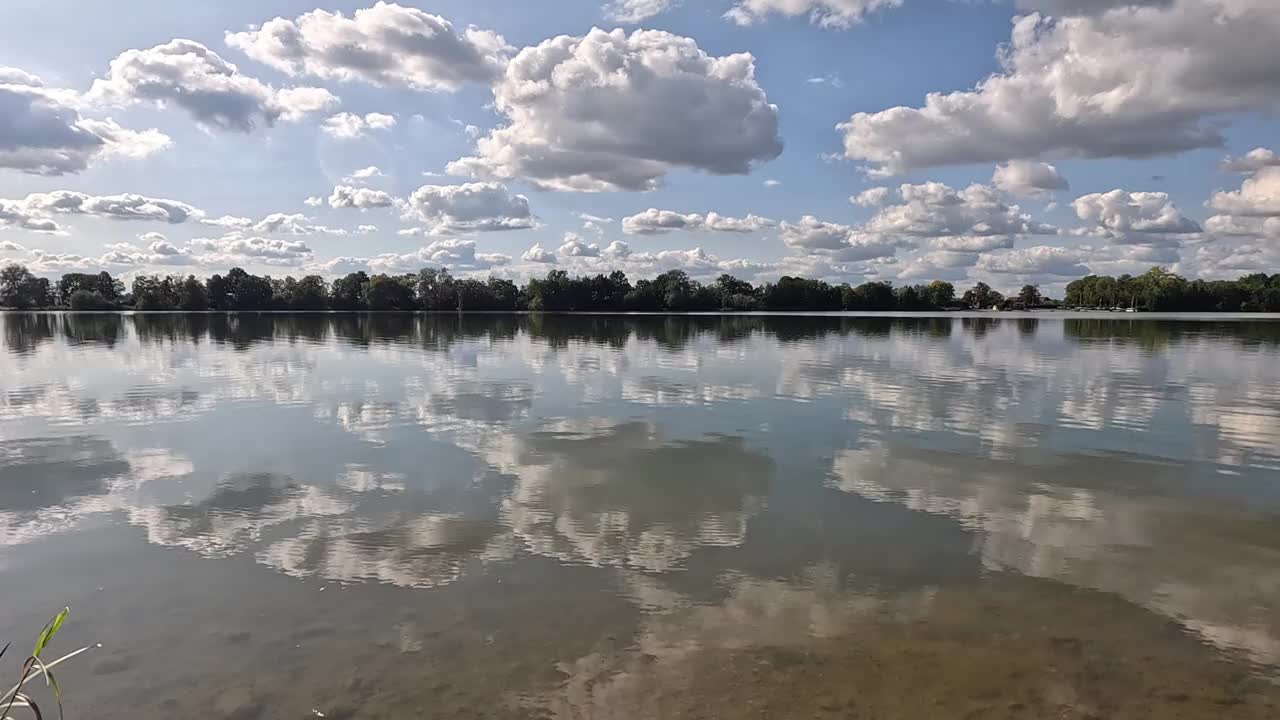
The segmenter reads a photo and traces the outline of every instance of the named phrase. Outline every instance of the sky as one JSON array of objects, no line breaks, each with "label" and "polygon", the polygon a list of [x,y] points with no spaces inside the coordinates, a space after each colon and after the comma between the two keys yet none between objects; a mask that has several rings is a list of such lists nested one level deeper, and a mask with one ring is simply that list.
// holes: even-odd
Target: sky
[{"label": "sky", "polygon": [[0,33],[0,257],[51,277],[75,271],[209,275],[236,266],[275,276],[447,268],[456,275],[528,278],[559,268],[575,274],[624,270],[633,280],[678,268],[703,281],[725,272],[756,283],[794,274],[837,282],[986,282],[1003,291],[1031,282],[1053,295],[1082,274],[1140,273],[1156,264],[1191,277],[1224,278],[1280,270],[1280,17],[1273,0],[448,0],[404,4],[286,0],[192,3],[151,0],[8,0]]}]

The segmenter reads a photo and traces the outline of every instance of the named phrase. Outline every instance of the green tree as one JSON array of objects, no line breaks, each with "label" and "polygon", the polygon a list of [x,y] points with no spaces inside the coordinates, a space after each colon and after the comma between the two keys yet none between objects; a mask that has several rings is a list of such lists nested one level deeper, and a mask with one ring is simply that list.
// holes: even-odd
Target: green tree
[{"label": "green tree", "polygon": [[203,311],[209,309],[209,303],[205,285],[193,275],[188,275],[176,288],[177,307],[182,310],[189,311]]},{"label": "green tree", "polygon": [[1037,286],[1028,284],[1021,288],[1017,297],[1024,308],[1029,309],[1039,307],[1042,303],[1043,299]]},{"label": "green tree", "polygon": [[330,304],[333,309],[340,310],[361,310],[366,308],[365,299],[365,293],[369,280],[368,275],[363,271],[359,271],[334,280],[331,287],[330,296]]},{"label": "green tree", "polygon": [[10,264],[0,270],[0,305],[20,309],[43,307],[51,304],[51,291],[48,279],[36,277],[26,268],[17,264]]},{"label": "green tree", "polygon": [[1000,294],[994,292],[990,286],[983,282],[978,282],[973,288],[965,292],[961,300],[961,304],[970,309],[989,309],[997,305],[999,301],[995,298]]},{"label": "green tree", "polygon": [[927,304],[936,309],[944,309],[949,307],[955,302],[955,288],[950,282],[940,281],[934,281],[928,285],[925,295]]},{"label": "green tree", "polygon": [[413,310],[416,306],[414,291],[415,276],[410,275],[393,277],[383,274],[370,277],[366,292],[366,303],[369,310],[376,311]]}]

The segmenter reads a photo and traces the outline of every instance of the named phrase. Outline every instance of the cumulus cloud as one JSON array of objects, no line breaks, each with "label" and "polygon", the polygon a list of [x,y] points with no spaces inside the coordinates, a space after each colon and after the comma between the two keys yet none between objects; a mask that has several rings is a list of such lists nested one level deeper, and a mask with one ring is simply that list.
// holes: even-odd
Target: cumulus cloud
[{"label": "cumulus cloud", "polygon": [[866,162],[873,173],[892,174],[924,167],[1029,158],[1057,152],[1092,157],[1142,157],[1222,144],[1222,138],[1213,120],[1230,112],[1275,109],[1280,95],[1280,74],[1271,70],[1280,65],[1280,16],[1271,0],[1178,0],[1158,6],[1119,7],[1109,12],[1053,18],[1033,13],[1016,20],[1009,45],[1001,49],[1001,71],[980,82],[972,91],[930,94],[922,107],[897,107],[874,113],[857,113],[840,126],[847,158]]},{"label": "cumulus cloud", "polygon": [[310,265],[308,269],[327,275],[342,275],[359,271],[394,274],[415,272],[425,267],[442,267],[461,272],[473,272],[489,270],[510,264],[512,259],[508,255],[476,252],[476,241],[452,238],[440,240],[408,253],[388,253],[370,257],[339,257]]},{"label": "cumulus cloud", "polygon": [[1245,180],[1239,190],[1215,193],[1209,201],[1209,206],[1219,212],[1231,215],[1260,217],[1280,216],[1280,165],[1263,166],[1251,177]]},{"label": "cumulus cloud", "polygon": [[540,243],[536,243],[522,254],[522,260],[528,262],[550,264],[556,264],[556,258],[555,254],[544,249]]},{"label": "cumulus cloud", "polygon": [[395,203],[395,198],[386,192],[369,188],[340,185],[334,187],[333,191],[328,199],[329,206],[336,209],[350,208],[363,209],[392,207]]},{"label": "cumulus cloud", "polygon": [[998,166],[993,175],[992,184],[999,189],[1012,194],[1026,196],[1039,196],[1054,191],[1069,189],[1069,183],[1059,172],[1055,166],[1047,163],[1025,160],[1012,160],[1007,163]]},{"label": "cumulus cloud", "polygon": [[53,220],[39,212],[29,208],[21,201],[0,199],[0,226],[9,226],[40,233],[57,233],[62,232],[62,228]]},{"label": "cumulus cloud", "polygon": [[626,24],[634,24],[639,23],[663,13],[675,6],[679,0],[615,0],[604,7],[603,12],[605,18],[611,21]]},{"label": "cumulus cloud", "polygon": [[21,200],[0,200],[0,223],[13,224],[33,230],[53,232],[59,229],[49,216],[54,215],[82,215],[117,220],[136,220],[161,222],[176,224],[203,217],[203,211],[182,202],[130,193],[102,196],[94,196],[79,192],[60,190],[43,193],[31,193]]},{"label": "cumulus cloud", "polygon": [[641,213],[623,218],[622,223],[624,232],[630,234],[661,234],[676,230],[705,231],[739,233],[752,233],[777,225],[773,220],[750,214],[743,218],[726,217],[714,212],[705,215],[696,213],[686,214],[651,208]]},{"label": "cumulus cloud", "polygon": [[874,187],[863,191],[856,195],[850,197],[850,202],[857,205],[865,207],[873,207],[882,205],[888,200],[892,193],[891,189],[887,187]]},{"label": "cumulus cloud", "polygon": [[137,131],[125,129],[112,120],[82,117],[77,106],[79,102],[75,92],[45,87],[40,78],[15,68],[0,67],[0,167],[36,175],[55,176],[82,171],[95,162],[113,157],[141,158],[169,147],[172,143],[169,137],[155,129]]},{"label": "cumulus cloud", "polygon": [[805,250],[816,250],[820,249],[833,250],[845,246],[852,232],[850,226],[820,220],[811,215],[805,215],[796,223],[783,222],[780,227],[782,239],[787,246]]},{"label": "cumulus cloud", "polygon": [[339,139],[353,139],[362,137],[371,131],[390,129],[396,125],[396,119],[394,115],[379,113],[369,113],[363,116],[346,112],[342,112],[329,117],[321,125],[321,131],[330,136]]},{"label": "cumulus cloud", "polygon": [[1017,0],[1017,5],[1019,9],[1031,11],[1038,11],[1060,16],[1083,15],[1100,13],[1117,8],[1125,8],[1149,6],[1154,7],[1169,7],[1174,0]]},{"label": "cumulus cloud", "polygon": [[381,86],[400,86],[429,91],[454,91],[466,83],[487,83],[500,73],[512,49],[500,35],[470,26],[459,33],[446,19],[414,8],[379,1],[374,6],[357,10],[350,16],[318,9],[289,20],[280,16],[248,31],[227,33],[225,39],[228,45],[239,49],[250,57],[292,76],[307,75],[338,81],[361,81]]},{"label": "cumulus cloud", "polygon": [[883,207],[863,228],[867,232],[890,233],[920,237],[979,236],[1049,234],[1056,233],[1056,228],[1036,221],[1017,206],[1006,203],[992,186],[973,184],[959,191],[942,183],[929,182],[920,184],[904,184],[898,189],[902,204]]},{"label": "cumulus cloud", "polygon": [[637,30],[631,34],[594,29],[584,37],[559,36],[520,51],[494,86],[495,107],[509,121],[478,140],[475,155],[449,163],[450,174],[504,179],[523,178],[542,189],[588,191],[653,189],[672,169],[685,168],[721,175],[746,174],[756,164],[777,158],[783,148],[778,132],[778,113],[756,81],[753,56],[745,53],[713,58],[701,49],[694,40],[660,31]]},{"label": "cumulus cloud", "polygon": [[357,170],[352,173],[348,178],[355,180],[365,180],[370,178],[383,176],[383,174],[379,168],[371,165]]},{"label": "cumulus cloud", "polygon": [[894,256],[898,249],[907,246],[901,239],[874,233],[858,232],[849,226],[820,220],[813,216],[805,215],[796,223],[783,222],[780,226],[782,240],[787,247],[798,254],[821,255],[833,262],[847,263]]},{"label": "cumulus cloud", "polygon": [[[1016,240],[1040,234],[1056,234],[1057,228],[1039,222],[1016,206],[1006,202],[995,188],[975,183],[959,191],[939,182],[902,185],[896,190],[875,187],[850,198],[852,203],[879,208],[867,222],[854,226],[825,222],[808,215],[795,224],[783,223],[781,238],[796,256],[816,258],[806,263],[829,276],[845,277],[857,273],[905,279],[927,278],[956,280],[965,277],[984,252],[1013,248]],[[920,250],[901,259],[896,256],[899,250]],[[797,267],[807,266],[788,257],[783,263]],[[888,204],[891,197],[901,202]],[[860,269],[848,264],[861,263]]]},{"label": "cumulus cloud", "polygon": [[218,266],[229,266],[242,263],[246,264],[291,265],[300,264],[312,258],[312,249],[303,241],[255,237],[232,237],[212,239],[195,239],[188,246],[201,254],[200,263]]},{"label": "cumulus cloud", "polygon": [[601,249],[597,244],[584,242],[580,237],[573,233],[567,233],[562,244],[557,251],[558,255],[566,257],[587,257],[592,258],[599,257],[601,253]]},{"label": "cumulus cloud", "polygon": [[315,196],[309,196],[302,202],[309,207],[319,207],[325,203],[325,198],[317,195]]},{"label": "cumulus cloud", "polygon": [[255,233],[274,234],[305,235],[323,233],[343,235],[346,231],[312,223],[311,219],[301,214],[271,213],[252,225],[250,229]]},{"label": "cumulus cloud", "polygon": [[1200,224],[1182,214],[1165,192],[1131,192],[1117,189],[1106,193],[1087,194],[1074,201],[1073,206],[1079,218],[1094,225],[1078,233],[1103,238],[1114,244],[1178,245],[1201,232]]},{"label": "cumulus cloud", "polygon": [[1280,166],[1280,155],[1267,148],[1258,147],[1239,157],[1227,157],[1221,164],[1222,169],[1229,172],[1253,173],[1266,167]]},{"label": "cumulus cloud", "polygon": [[604,257],[612,259],[624,259],[631,255],[631,249],[627,243],[619,240],[615,240],[606,247],[603,252]]},{"label": "cumulus cloud", "polygon": [[811,23],[825,28],[846,29],[861,22],[866,14],[883,9],[900,7],[904,0],[739,0],[724,16],[739,25],[753,25],[774,14],[790,17],[807,16]]},{"label": "cumulus cloud", "polygon": [[996,254],[984,254],[979,259],[977,265],[979,271],[996,274],[1006,274],[1027,276],[1048,275],[1063,277],[1078,277],[1088,274],[1089,269],[1086,265],[1083,253],[1079,250],[1055,246],[1046,246],[1042,245]]},{"label": "cumulus cloud", "polygon": [[904,280],[959,280],[967,277],[969,270],[977,261],[979,256],[973,253],[944,250],[934,250],[904,260],[896,272],[896,278]]},{"label": "cumulus cloud", "polygon": [[511,193],[506,186],[499,183],[468,183],[460,185],[424,185],[413,192],[407,200],[406,214],[427,224],[429,233],[438,234],[500,231],[526,229],[536,226],[526,196]]},{"label": "cumulus cloud", "polygon": [[85,98],[89,103],[127,106],[141,101],[182,108],[204,127],[247,132],[260,124],[272,125],[278,121],[297,121],[310,114],[326,110],[337,103],[338,99],[323,88],[305,87],[278,89],[241,73],[237,67],[200,43],[190,40],[177,39],[146,49],[129,49],[113,59],[105,77],[95,80]]}]

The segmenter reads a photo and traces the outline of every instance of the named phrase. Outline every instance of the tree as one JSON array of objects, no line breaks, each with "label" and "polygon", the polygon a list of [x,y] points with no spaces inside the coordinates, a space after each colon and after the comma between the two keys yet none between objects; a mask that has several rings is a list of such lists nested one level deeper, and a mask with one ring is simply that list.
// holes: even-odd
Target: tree
[{"label": "tree", "polygon": [[447,269],[425,268],[419,272],[416,281],[416,296],[421,308],[428,311],[449,310],[458,310],[458,300],[456,283]]},{"label": "tree", "polygon": [[189,311],[203,311],[209,309],[208,295],[204,284],[193,275],[189,275],[186,279],[181,282],[176,289],[177,307],[182,310]]},{"label": "tree", "polygon": [[360,310],[365,308],[365,291],[369,281],[368,275],[361,270],[333,281],[330,293],[330,306],[337,310]]},{"label": "tree", "polygon": [[1042,303],[1042,297],[1037,286],[1028,284],[1021,288],[1018,295],[1018,299],[1024,308],[1029,309],[1039,307]]},{"label": "tree", "polygon": [[983,282],[978,282],[975,286],[964,294],[961,300],[961,304],[970,309],[989,309],[999,304],[999,300],[997,300],[998,293],[994,293],[990,286]]},{"label": "tree", "polygon": [[317,275],[308,275],[300,279],[293,288],[290,300],[290,308],[295,310],[314,311],[325,310],[329,303],[329,289],[323,278]]},{"label": "tree", "polygon": [[179,304],[178,287],[181,281],[176,278],[144,275],[134,277],[132,288],[135,309],[147,311],[177,309]]},{"label": "tree", "polygon": [[366,303],[369,310],[373,311],[414,310],[416,305],[413,290],[415,281],[415,277],[411,275],[393,277],[383,274],[370,277],[366,293]]},{"label": "tree", "polygon": [[232,268],[225,278],[229,309],[241,311],[252,311],[269,310],[272,306],[273,290],[270,278],[251,275],[241,268]]},{"label": "tree", "polygon": [[206,284],[206,291],[208,307],[212,310],[228,310],[232,309],[227,280],[218,274],[214,274],[208,280]]},{"label": "tree", "polygon": [[939,280],[928,284],[925,294],[927,304],[936,309],[944,309],[951,306],[955,300],[955,288],[951,283]]},{"label": "tree", "polygon": [[11,264],[0,270],[0,305],[20,309],[26,309],[50,305],[50,284],[47,278],[37,278],[25,267],[15,264]]}]

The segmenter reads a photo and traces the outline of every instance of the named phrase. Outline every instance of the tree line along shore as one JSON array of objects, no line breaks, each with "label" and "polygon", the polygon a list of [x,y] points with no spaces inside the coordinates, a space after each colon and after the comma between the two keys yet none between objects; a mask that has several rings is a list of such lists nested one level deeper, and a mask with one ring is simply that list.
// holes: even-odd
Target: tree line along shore
[{"label": "tree line along shore", "polygon": [[0,307],[15,309],[237,311],[299,310],[382,311],[619,311],[642,312],[750,311],[908,311],[1064,308],[1115,309],[1173,312],[1280,312],[1280,274],[1253,273],[1234,280],[1189,280],[1158,267],[1138,276],[1088,276],[1069,283],[1061,300],[1044,297],[1036,285],[1025,285],[1007,296],[981,282],[960,294],[951,282],[897,285],[882,280],[853,285],[786,276],[756,286],[725,273],[707,284],[692,279],[681,269],[632,283],[623,272],[574,277],[559,269],[520,285],[506,278],[459,278],[442,269],[426,268],[415,274],[388,275],[357,272],[329,281],[318,275],[277,278],[253,275],[238,267],[202,280],[195,276],[136,275],[129,286],[108,272],[64,274],[57,282],[34,274],[16,263],[0,269]]}]

